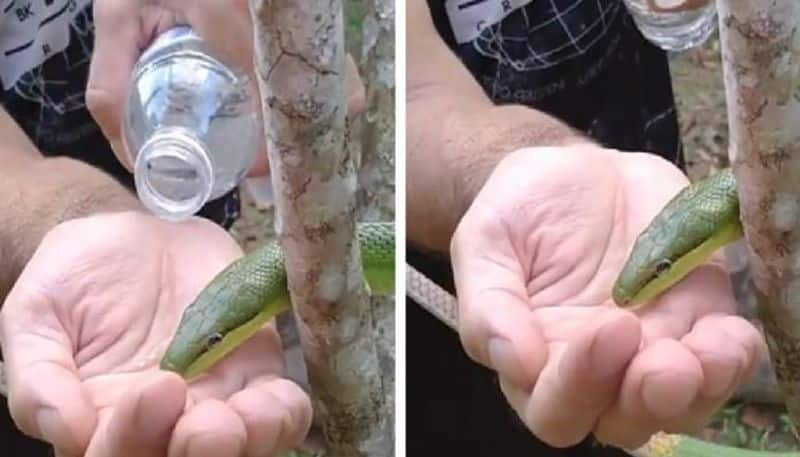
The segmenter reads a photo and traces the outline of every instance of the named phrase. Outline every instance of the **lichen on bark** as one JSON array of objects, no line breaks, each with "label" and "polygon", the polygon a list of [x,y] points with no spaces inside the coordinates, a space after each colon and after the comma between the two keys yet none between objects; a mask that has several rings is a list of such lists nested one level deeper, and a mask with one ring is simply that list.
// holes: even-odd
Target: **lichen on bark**
[{"label": "lichen on bark", "polygon": [[395,128],[394,110],[395,106],[395,49],[394,45],[395,15],[394,0],[364,0],[365,8],[362,55],[366,86],[367,108],[363,130],[362,165],[359,176],[359,211],[366,220],[394,218]]}]

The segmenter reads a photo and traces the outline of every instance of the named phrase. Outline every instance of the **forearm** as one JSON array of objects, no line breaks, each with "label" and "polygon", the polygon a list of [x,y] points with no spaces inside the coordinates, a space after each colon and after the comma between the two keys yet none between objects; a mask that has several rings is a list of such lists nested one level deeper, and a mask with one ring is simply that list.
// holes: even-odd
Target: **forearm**
[{"label": "forearm", "polygon": [[409,0],[407,17],[407,202],[407,237],[409,242],[419,247],[444,253],[448,251],[450,239],[459,221],[494,168],[505,155],[524,147],[567,145],[591,141],[564,123],[546,114],[527,107],[510,105],[498,106],[494,104],[453,52],[445,44],[435,29],[425,0]]},{"label": "forearm", "polygon": [[43,237],[52,228],[63,221],[105,211],[129,210],[141,208],[135,196],[109,176],[90,166],[69,158],[43,158],[37,151],[18,147],[23,143],[0,147],[0,157],[7,164],[0,173],[0,235],[0,297],[0,304]]}]

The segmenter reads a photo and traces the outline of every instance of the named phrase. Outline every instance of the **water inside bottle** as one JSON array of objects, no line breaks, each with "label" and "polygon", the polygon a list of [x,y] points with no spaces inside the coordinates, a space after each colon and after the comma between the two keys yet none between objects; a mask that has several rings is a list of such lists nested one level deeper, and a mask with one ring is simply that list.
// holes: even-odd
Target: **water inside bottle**
[{"label": "water inside bottle", "polygon": [[673,10],[655,10],[653,4],[654,0],[624,0],[637,26],[646,39],[665,50],[679,52],[702,45],[710,36],[717,26],[717,14],[714,0],[712,0],[705,4],[700,0],[691,0],[687,2],[674,2],[678,4],[684,3],[690,6],[683,8],[677,7]]},{"label": "water inside bottle", "polygon": [[179,201],[186,201],[198,193],[197,189],[202,187],[200,180],[200,174],[195,170],[187,167],[185,162],[175,157],[157,157],[148,161],[146,165],[148,173],[148,183],[154,188],[159,189],[160,193],[169,199]]}]

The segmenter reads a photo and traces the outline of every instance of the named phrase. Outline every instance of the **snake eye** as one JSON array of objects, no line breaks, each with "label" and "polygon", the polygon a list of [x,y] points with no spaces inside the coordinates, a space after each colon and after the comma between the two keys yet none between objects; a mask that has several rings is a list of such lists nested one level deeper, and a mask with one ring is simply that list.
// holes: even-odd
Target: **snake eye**
[{"label": "snake eye", "polygon": [[670,270],[672,263],[669,259],[662,259],[656,263],[655,268],[655,274],[657,278]]},{"label": "snake eye", "polygon": [[209,350],[211,349],[220,343],[223,339],[223,337],[221,333],[215,333],[211,335],[207,338],[206,345],[206,349]]}]

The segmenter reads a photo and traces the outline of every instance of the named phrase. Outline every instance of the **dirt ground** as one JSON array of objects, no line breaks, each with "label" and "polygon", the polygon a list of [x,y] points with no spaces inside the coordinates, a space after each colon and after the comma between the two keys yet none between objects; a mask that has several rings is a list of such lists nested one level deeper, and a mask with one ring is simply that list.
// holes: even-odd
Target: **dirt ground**
[{"label": "dirt ground", "polygon": [[273,216],[273,208],[259,207],[246,189],[242,189],[241,195],[242,199],[242,214],[240,218],[231,229],[232,234],[246,252],[250,252],[274,234],[271,224]]},{"label": "dirt ground", "polygon": [[693,180],[707,175],[709,171],[727,166],[727,150],[728,136],[727,117],[719,45],[719,41],[715,38],[708,41],[705,46],[699,49],[673,56],[671,60],[673,83],[689,175]]}]

